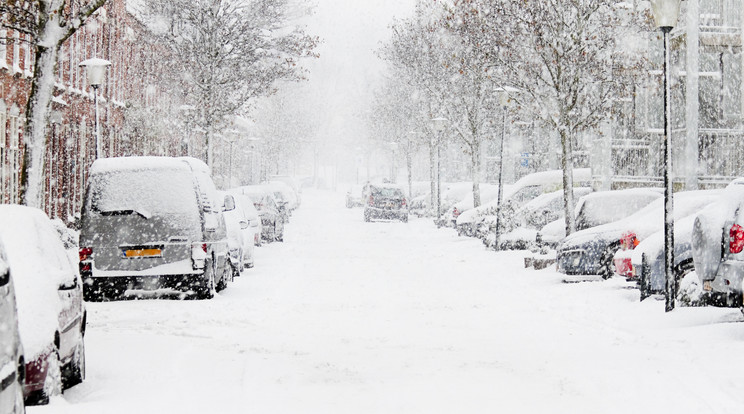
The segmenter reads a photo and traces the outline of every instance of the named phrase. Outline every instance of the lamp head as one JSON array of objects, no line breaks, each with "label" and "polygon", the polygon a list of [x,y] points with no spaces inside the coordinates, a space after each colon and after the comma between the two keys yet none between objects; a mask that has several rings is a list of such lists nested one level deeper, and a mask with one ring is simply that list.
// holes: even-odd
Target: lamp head
[{"label": "lamp head", "polygon": [[657,28],[666,28],[671,29],[676,25],[679,17],[680,9],[680,0],[651,0],[652,11]]}]

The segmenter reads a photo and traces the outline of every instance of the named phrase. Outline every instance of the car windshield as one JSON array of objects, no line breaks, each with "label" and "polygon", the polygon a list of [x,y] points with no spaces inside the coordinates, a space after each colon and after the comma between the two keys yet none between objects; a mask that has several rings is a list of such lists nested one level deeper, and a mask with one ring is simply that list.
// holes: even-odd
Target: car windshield
[{"label": "car windshield", "polygon": [[90,209],[101,213],[132,212],[148,217],[154,214],[198,214],[196,194],[193,182],[189,174],[179,171],[161,169],[145,170],[109,171],[95,175],[91,179]]}]

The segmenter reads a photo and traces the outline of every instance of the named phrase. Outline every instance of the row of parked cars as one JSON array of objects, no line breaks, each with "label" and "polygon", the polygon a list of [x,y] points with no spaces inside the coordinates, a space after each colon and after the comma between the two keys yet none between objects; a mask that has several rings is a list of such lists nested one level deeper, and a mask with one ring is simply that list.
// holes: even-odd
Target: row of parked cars
[{"label": "row of parked cars", "polygon": [[[566,237],[561,171],[552,171],[532,174],[505,188],[500,216],[496,216],[498,202],[491,187],[481,191],[483,205],[472,209],[472,192],[463,192],[463,186],[453,186],[451,193],[464,195],[461,200],[450,204],[438,224],[456,228],[459,234],[481,238],[486,246],[498,249],[527,249],[544,256],[552,256],[559,272],[569,275],[598,275],[604,279],[616,275],[638,284],[642,299],[654,294],[664,293],[666,287],[664,253],[664,211],[663,188],[640,188],[606,191],[592,191],[589,170],[576,170],[574,176],[575,220],[577,231]],[[724,189],[674,192],[674,274],[679,281],[695,270],[697,277],[693,283],[698,285],[702,295],[688,300],[721,306],[742,306],[744,291],[744,215],[740,212],[744,202],[744,179],[736,179]],[[452,199],[443,195],[443,203]],[[496,229],[497,220],[499,225],[498,240]]]},{"label": "row of parked cars", "polygon": [[53,396],[85,379],[85,332],[87,317],[85,302],[172,296],[178,299],[209,299],[255,263],[254,248],[264,243],[284,240],[284,224],[300,203],[300,196],[288,176],[261,185],[241,187],[224,191],[217,191],[206,164],[194,158],[148,157],[123,157],[96,160],[91,168],[78,231],[68,230],[60,220],[51,221],[42,210],[18,205],[0,205],[0,413],[23,412],[26,404],[46,403]]}]

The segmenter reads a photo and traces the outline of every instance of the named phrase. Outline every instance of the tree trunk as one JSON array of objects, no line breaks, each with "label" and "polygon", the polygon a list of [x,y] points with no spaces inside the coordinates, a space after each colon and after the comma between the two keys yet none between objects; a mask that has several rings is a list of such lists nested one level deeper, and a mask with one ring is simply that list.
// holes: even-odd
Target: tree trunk
[{"label": "tree trunk", "polygon": [[407,173],[409,201],[414,198],[412,184],[412,156],[410,145],[406,153],[406,163]]},{"label": "tree trunk", "polygon": [[436,173],[437,175],[436,166],[436,144],[432,141],[430,141],[429,150],[430,148],[430,169],[431,191],[431,195],[430,199],[431,203],[430,206],[433,210],[435,208],[437,201],[436,196],[437,198],[437,180]]},{"label": "tree trunk", "polygon": [[566,235],[572,234],[576,229],[574,213],[573,186],[573,159],[571,137],[569,131],[562,126],[560,128],[560,134],[562,150],[562,154],[563,186],[565,222],[566,230]]},{"label": "tree trunk", "polygon": [[28,206],[40,208],[42,204],[44,157],[46,150],[46,125],[51,109],[59,44],[55,42],[49,46],[37,46],[34,67],[34,75],[26,111],[27,119],[24,140],[24,148],[23,163],[21,167],[21,202]]},{"label": "tree trunk", "polygon": [[481,144],[478,136],[474,135],[471,155],[472,173],[473,195],[473,204],[474,208],[481,206],[480,182],[481,162]]}]

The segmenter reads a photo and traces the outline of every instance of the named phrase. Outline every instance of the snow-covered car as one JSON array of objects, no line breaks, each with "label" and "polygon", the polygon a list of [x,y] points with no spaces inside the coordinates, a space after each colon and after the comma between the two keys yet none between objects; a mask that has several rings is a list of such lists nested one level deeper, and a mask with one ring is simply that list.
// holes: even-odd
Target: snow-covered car
[{"label": "snow-covered car", "polygon": [[[640,210],[632,209],[635,213],[620,220],[576,232],[567,237],[560,242],[557,251],[557,267],[559,272],[570,274],[596,274],[608,279],[613,274],[614,256],[620,248],[622,242],[627,239],[642,240],[659,230],[663,227],[664,202],[663,198],[658,198]],[[719,196],[719,192],[714,190],[678,192],[674,194],[674,218],[678,220],[696,213]]]},{"label": "snow-covered car", "polygon": [[234,190],[251,199],[255,208],[258,212],[261,219],[262,227],[262,232],[261,236],[263,240],[270,243],[276,241],[282,242],[284,237],[285,219],[285,213],[282,212],[282,207],[277,204],[273,193],[269,189],[262,185],[251,185],[240,187]]},{"label": "snow-covered car", "polygon": [[361,207],[364,205],[363,200],[363,185],[352,185],[347,191],[345,198],[345,204],[347,208]]},{"label": "snow-covered car", "polygon": [[[512,185],[505,185],[502,197],[502,205],[498,206],[498,199],[494,200],[459,216],[457,220],[458,233],[474,235],[485,241],[497,221],[502,229],[501,233],[505,233],[505,229],[514,228],[514,213],[522,206],[542,194],[553,192],[563,188],[563,170],[550,170],[526,175],[518,180]],[[573,169],[573,181],[575,187],[591,187],[591,170],[587,168]],[[500,211],[498,221],[495,217],[496,211]]]},{"label": "snow-covered car", "polygon": [[741,306],[744,293],[744,231],[744,179],[737,179],[726,188],[723,195],[719,201],[709,206],[698,214],[693,225],[692,244],[693,259],[696,273],[704,293],[704,300],[713,305],[734,307]]},{"label": "snow-covered car", "polygon": [[246,218],[242,210],[237,207],[237,203],[234,196],[225,192],[221,192],[224,197],[224,211],[226,222],[228,244],[229,260],[233,277],[238,277],[246,266],[247,263],[253,263],[254,240],[254,233],[251,228],[249,219]]},{"label": "snow-covered car", "polygon": [[269,181],[266,185],[273,193],[279,204],[284,204],[288,215],[292,215],[290,214],[299,207],[299,196],[291,186],[282,181]]},{"label": "snow-covered car", "polygon": [[408,207],[406,198],[404,192],[400,187],[389,184],[370,184],[367,188],[367,196],[365,201],[364,214],[364,221],[368,222],[375,219],[399,220],[403,222],[408,222]]},{"label": "snow-covered car", "polygon": [[[250,234],[248,238],[252,241],[254,246],[257,247],[261,246],[261,241],[262,225],[260,216],[253,203],[249,197],[237,192],[230,190],[235,200],[237,208],[242,212],[244,218],[248,221]],[[246,263],[246,267],[252,267],[255,261],[254,254],[256,252],[252,252],[250,257]]]},{"label": "snow-covered car", "polygon": [[25,366],[23,349],[18,328],[18,317],[14,286],[2,243],[0,243],[0,331],[3,335],[0,335],[0,413],[19,414],[24,413],[24,400],[23,389],[25,374]]},{"label": "snow-covered car", "polygon": [[[506,229],[507,233],[500,235],[499,250],[515,249],[520,250],[536,248],[536,237],[539,230],[549,223],[564,217],[563,198],[563,190],[558,190],[550,193],[543,194],[530,201],[517,210],[509,224],[510,228]],[[575,200],[592,192],[591,187],[578,187],[573,190]],[[495,235],[486,237],[486,245],[490,247],[488,241],[495,242]]]},{"label": "snow-covered car", "polygon": [[[641,301],[651,295],[664,293],[666,288],[666,280],[664,256],[664,230],[660,230],[646,238],[633,249],[622,253],[626,255],[630,253],[632,269],[631,277],[636,279],[639,287]],[[679,280],[695,269],[692,254],[692,233],[696,215],[691,215],[674,223],[674,256],[673,271],[676,279]],[[621,254],[619,250],[615,257]]]},{"label": "snow-covered car", "polygon": [[302,203],[302,192],[303,186],[301,180],[296,177],[291,176],[287,175],[271,175],[269,182],[281,182],[287,185],[294,191],[297,200],[297,206],[294,208],[298,208]]},{"label": "snow-covered car", "polygon": [[433,214],[430,204],[431,198],[431,193],[426,193],[415,197],[409,201],[409,213],[417,217],[421,217],[430,216]]},{"label": "snow-covered car", "polygon": [[83,299],[82,285],[77,268],[72,262],[51,222],[44,212],[34,208],[15,205],[0,205],[0,240],[5,248],[7,263],[14,280],[18,314],[19,331],[25,354],[25,372],[24,395],[27,404],[47,403],[50,397],[60,393],[63,388],[67,388],[82,382],[85,377],[85,354],[84,337],[87,317]]},{"label": "snow-covered car", "polygon": [[[456,219],[463,213],[474,208],[474,194],[472,190],[464,197],[449,208],[443,214],[440,220],[440,224],[443,226],[456,228]],[[480,198],[481,204],[489,202],[497,198],[499,186],[485,183],[479,184],[480,190]]]},{"label": "snow-covered car", "polygon": [[215,292],[225,288],[232,274],[228,262],[226,229],[221,200],[203,162],[193,159],[162,157],[122,157],[96,160],[91,167],[88,189],[84,199],[81,224],[79,258],[86,300],[106,300],[130,297],[173,296],[180,298],[212,298]]},{"label": "snow-covered car", "polygon": [[[656,199],[663,197],[663,189],[649,188],[635,188],[629,189],[593,192],[578,199],[575,211],[576,230],[579,231],[620,220],[636,212]],[[565,216],[544,226],[536,235],[538,247],[542,249],[555,249],[560,241],[566,237],[565,226]]]}]

